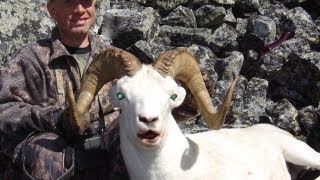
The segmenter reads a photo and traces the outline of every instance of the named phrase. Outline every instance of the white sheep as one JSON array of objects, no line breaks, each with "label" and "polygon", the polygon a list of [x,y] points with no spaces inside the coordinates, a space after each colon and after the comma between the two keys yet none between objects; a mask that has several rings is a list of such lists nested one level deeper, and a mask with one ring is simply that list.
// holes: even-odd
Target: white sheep
[{"label": "white sheep", "polygon": [[[164,75],[158,72],[166,69],[177,78],[175,63],[186,60],[193,61],[193,57],[184,51],[170,51],[161,55],[155,65],[138,65],[138,68],[124,76],[119,74],[112,76],[120,79],[116,81],[110,91],[111,102],[121,108],[120,123],[120,144],[123,157],[131,180],[145,180],[162,179],[166,180],[209,179],[227,180],[231,179],[238,180],[280,180],[291,179],[286,162],[290,162],[297,165],[320,169],[320,154],[303,142],[296,139],[287,132],[271,125],[261,124],[247,128],[214,130],[193,134],[183,134],[171,114],[171,110],[181,104],[186,94],[185,90],[177,84],[173,77]],[[81,111],[80,115],[74,115],[75,122],[80,128],[85,128],[81,119],[91,101],[84,107],[80,106],[84,97],[93,97],[105,80],[100,83],[98,79],[105,79],[101,73],[94,73],[98,69],[103,69],[111,64],[108,60],[108,64],[100,68],[101,63],[95,67],[93,75],[88,75],[89,85],[84,85],[77,103],[73,102],[72,95],[69,90],[70,103],[74,105],[72,113]],[[118,55],[127,53],[117,50],[117,55],[104,55],[104,59],[132,59],[131,55]],[[125,61],[125,64],[140,64],[135,61]],[[236,81],[232,85],[227,96],[231,95]],[[165,64],[164,68],[159,69],[160,64]],[[188,80],[182,82],[189,84]],[[190,90],[195,95],[195,90]]]}]

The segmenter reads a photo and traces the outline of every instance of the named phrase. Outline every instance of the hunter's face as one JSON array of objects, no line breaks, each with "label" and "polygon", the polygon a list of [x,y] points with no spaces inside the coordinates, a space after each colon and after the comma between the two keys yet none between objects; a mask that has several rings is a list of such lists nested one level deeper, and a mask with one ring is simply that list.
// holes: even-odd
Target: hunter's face
[{"label": "hunter's face", "polygon": [[95,20],[95,11],[94,0],[50,0],[47,5],[47,7],[51,17],[56,21],[60,33],[71,34],[69,35],[76,34],[83,34],[87,33],[94,22]]}]

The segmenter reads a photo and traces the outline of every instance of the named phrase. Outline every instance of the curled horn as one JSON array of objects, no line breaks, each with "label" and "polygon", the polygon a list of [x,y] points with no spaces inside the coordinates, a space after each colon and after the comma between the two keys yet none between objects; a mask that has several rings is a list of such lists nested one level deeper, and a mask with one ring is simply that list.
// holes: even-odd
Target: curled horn
[{"label": "curled horn", "polygon": [[169,50],[162,53],[159,56],[156,60],[153,65],[161,74],[171,76],[181,81],[186,84],[189,89],[194,97],[197,105],[207,124],[211,129],[220,129],[224,123],[228,108],[230,105],[233,92],[237,81],[238,81],[239,77],[235,78],[235,79],[229,88],[221,108],[217,111],[212,102],[210,96],[206,87],[199,67],[193,55],[185,49],[180,49],[176,50]]},{"label": "curled horn", "polygon": [[119,78],[125,75],[132,76],[141,66],[140,61],[133,55],[123,50],[116,48],[110,48],[101,53],[97,56],[93,60],[85,74],[83,83],[81,87],[79,95],[76,102],[75,102],[73,93],[72,89],[68,83],[66,93],[69,104],[68,111],[70,118],[70,122],[72,126],[77,128],[81,135],[87,127],[87,122],[83,121],[83,116],[88,109],[95,96],[102,87],[106,83]]}]

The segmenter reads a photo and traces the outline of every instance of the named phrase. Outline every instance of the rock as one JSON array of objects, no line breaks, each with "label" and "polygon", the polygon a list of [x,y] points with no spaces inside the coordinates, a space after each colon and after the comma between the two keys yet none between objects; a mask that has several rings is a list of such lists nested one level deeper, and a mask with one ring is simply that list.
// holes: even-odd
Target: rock
[{"label": "rock", "polygon": [[241,74],[249,79],[253,78],[254,77],[258,77],[259,75],[258,73],[257,75],[257,70],[261,63],[261,61],[259,61],[259,54],[253,50],[248,50],[243,53],[244,55],[244,60],[242,68],[241,66],[241,70],[240,74]]},{"label": "rock", "polygon": [[170,14],[162,19],[162,24],[172,26],[179,26],[191,28],[197,28],[197,24],[194,13],[191,9],[181,6],[179,6],[171,12],[170,13]]},{"label": "rock", "polygon": [[286,99],[282,99],[279,101],[274,103],[270,106],[266,108],[266,110],[267,114],[274,118],[272,123],[271,121],[272,124],[288,131],[294,135],[296,135],[300,134],[301,130],[301,129],[298,122],[297,123],[298,110]]},{"label": "rock", "polygon": [[239,35],[239,36],[243,36],[245,35],[247,31],[247,27],[248,19],[238,18],[236,20],[236,28],[235,28],[237,32]]},{"label": "rock", "polygon": [[125,0],[110,0],[112,1],[108,0],[111,2],[109,2],[111,7],[108,9],[112,8],[110,9],[134,9],[139,8],[141,7],[138,2],[139,1]]},{"label": "rock", "polygon": [[253,34],[259,38],[264,41],[264,44],[267,44],[271,42],[275,39],[276,35],[276,25],[274,21],[270,18],[265,16],[251,16],[248,20],[247,29],[247,33]]},{"label": "rock", "polygon": [[270,98],[274,100],[278,100],[284,98],[288,99],[292,104],[299,108],[311,105],[318,106],[320,99],[320,83],[319,85],[320,77],[320,54],[317,52],[305,53],[307,54],[300,55],[296,53],[291,53],[288,58],[288,61],[283,65],[281,69],[273,74],[269,79],[270,86],[269,93]]},{"label": "rock", "polygon": [[225,50],[226,49],[230,49],[228,50],[233,51],[238,50],[238,41],[237,43],[238,34],[236,30],[231,26],[224,23],[220,27],[215,30],[211,36],[207,37],[206,41],[208,41],[208,46],[214,53],[218,54],[222,54]]},{"label": "rock", "polygon": [[213,91],[215,84],[218,80],[218,75],[216,70],[215,69],[216,64],[219,59],[216,56],[208,47],[197,45],[193,45],[187,48],[193,53],[195,57],[199,62],[200,69],[202,70],[202,74],[206,77],[206,84],[209,91],[210,96],[214,96]]},{"label": "rock", "polygon": [[162,37],[169,37],[171,42],[170,46],[180,47],[179,46],[183,47],[187,47],[192,45],[193,44],[206,45],[206,39],[210,36],[212,31],[210,29],[204,28],[190,28],[182,27],[172,26],[163,25],[160,29],[159,36]]},{"label": "rock", "polygon": [[290,7],[298,6],[299,5],[303,5],[301,4],[305,2],[308,0],[280,0],[281,2]]},{"label": "rock", "polygon": [[319,31],[317,31],[317,27],[316,25],[309,14],[302,8],[301,7],[297,7],[293,9],[288,11],[286,15],[284,15],[285,18],[291,21],[293,25],[292,25],[295,30],[295,36],[300,36],[307,39],[308,40],[310,44],[315,44],[319,43]]},{"label": "rock", "polygon": [[[101,34],[111,40],[115,46],[125,49],[126,48],[140,40],[148,40],[154,38],[158,34],[159,28],[160,17],[154,9],[150,8],[146,8],[144,9],[112,9],[107,11],[104,16],[103,24],[101,28]],[[117,29],[117,31],[113,30]]]},{"label": "rock", "polygon": [[222,7],[218,7],[211,5],[207,5],[199,8],[195,11],[195,16],[197,20],[198,24],[198,27],[203,28],[210,28],[215,29],[223,24],[225,18],[227,13],[226,14],[226,10]]},{"label": "rock", "polygon": [[231,6],[235,4],[235,0],[213,0],[212,4],[213,3],[214,4],[228,6],[230,5]]},{"label": "rock", "polygon": [[[181,47],[188,48],[194,55],[198,61],[213,103],[218,106],[221,104],[227,89],[233,79],[233,74],[241,76],[235,90],[224,127],[229,128],[237,128],[259,123],[270,123],[282,128],[293,134],[298,138],[305,141],[320,152],[320,53],[320,19],[319,15],[320,1],[316,0],[179,0],[172,1],[166,0],[102,0],[97,0],[97,20],[92,30],[103,36],[114,45],[133,53],[144,63],[152,63],[160,53],[166,50]],[[34,40],[47,37],[50,29],[55,25],[48,16],[45,5],[46,1],[38,0],[0,0],[1,19],[0,30],[0,72],[15,51],[23,45]],[[178,123],[184,132],[192,133],[208,130],[200,115],[195,121]],[[274,44],[273,44],[290,32],[290,38]],[[2,164],[0,159],[0,180]],[[268,48],[271,43],[272,48]]]},{"label": "rock", "polygon": [[257,12],[260,8],[260,1],[258,0],[235,0],[235,2],[234,9],[237,15],[241,16],[245,16],[245,15],[250,13]]},{"label": "rock", "polygon": [[302,127],[304,134],[304,135],[306,138],[306,142],[317,151],[320,151],[320,135],[319,131],[320,125],[320,112],[318,107],[318,109],[312,106],[308,106],[304,108],[303,107],[300,111],[299,109],[299,121],[302,125],[301,129]]},{"label": "rock", "polygon": [[300,110],[299,111],[299,121],[302,125],[302,127],[301,127],[305,132],[306,135],[310,135],[312,130],[315,130],[317,128],[318,122],[317,123],[318,118],[317,109],[315,107],[311,106],[306,106],[308,107],[305,107]]},{"label": "rock", "polygon": [[164,15],[181,5],[188,3],[188,0],[173,0],[175,1],[169,0],[136,0],[136,1],[145,6],[153,7],[154,9],[158,9],[160,13],[160,14]]},{"label": "rock", "polygon": [[19,48],[25,44],[38,39],[39,38],[44,38],[48,37],[47,33],[54,25],[52,21],[48,18],[47,13],[46,6],[46,2],[39,0],[35,1],[29,0],[24,1],[0,1],[0,7],[1,15],[0,15],[2,23],[0,25],[0,65],[2,66],[10,59],[10,55],[14,52]]},{"label": "rock", "polygon": [[283,43],[268,53],[257,59],[258,63],[256,65],[254,69],[257,70],[256,75],[256,76],[260,76],[263,78],[269,79],[271,75],[277,71],[279,71],[288,60],[289,55],[293,52],[295,53],[302,54],[311,52],[311,48],[306,39],[299,38],[295,38],[287,41]]},{"label": "rock", "polygon": [[141,40],[139,41],[130,46],[127,50],[131,52],[137,56],[143,63],[147,63],[148,64],[154,62],[154,61],[160,53],[166,50],[171,49],[174,47],[163,45],[166,44],[170,44],[170,40],[169,40],[165,38],[155,38],[147,41],[143,40]]},{"label": "rock", "polygon": [[267,81],[263,79],[256,78],[252,78],[247,84],[245,91],[243,95],[244,99],[243,100],[243,109],[240,120],[241,119],[245,120],[244,121],[243,124],[255,124],[260,123],[260,118],[261,116],[265,116],[265,109],[267,105],[267,99],[266,97],[268,89],[268,81]]},{"label": "rock", "polygon": [[237,27],[236,26],[237,21],[233,13],[231,8],[226,10],[226,15],[223,20],[226,24],[232,25],[233,27]]}]

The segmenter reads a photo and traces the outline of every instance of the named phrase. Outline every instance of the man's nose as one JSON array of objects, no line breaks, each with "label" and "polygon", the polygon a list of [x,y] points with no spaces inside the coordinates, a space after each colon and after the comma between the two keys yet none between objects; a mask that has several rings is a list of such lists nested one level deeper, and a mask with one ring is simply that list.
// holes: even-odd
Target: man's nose
[{"label": "man's nose", "polygon": [[85,9],[81,3],[77,3],[75,8],[75,12],[80,13],[84,12],[85,10]]}]

